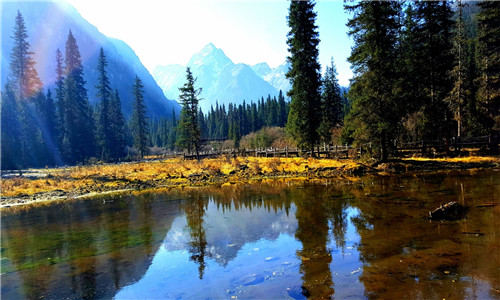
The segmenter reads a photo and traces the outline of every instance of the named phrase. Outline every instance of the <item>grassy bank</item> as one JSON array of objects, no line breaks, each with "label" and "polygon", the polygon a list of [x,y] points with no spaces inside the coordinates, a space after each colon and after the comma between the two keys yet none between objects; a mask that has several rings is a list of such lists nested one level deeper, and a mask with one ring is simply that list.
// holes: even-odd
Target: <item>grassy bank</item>
[{"label": "grassy bank", "polygon": [[1,205],[25,204],[35,201],[42,201],[123,190],[140,190],[164,187],[187,186],[201,186],[213,184],[232,184],[267,178],[323,178],[348,177],[353,179],[366,174],[377,174],[384,175],[398,173],[421,171],[435,171],[457,169],[493,168],[500,166],[500,157],[472,157],[441,159],[420,158],[396,160],[388,163],[369,166],[358,161],[350,160],[291,158],[257,158],[253,157],[243,158],[230,158],[207,159],[200,161],[186,161],[179,159],[171,159],[159,161],[70,167],[66,168],[30,170],[21,176],[2,179],[2,196]]}]

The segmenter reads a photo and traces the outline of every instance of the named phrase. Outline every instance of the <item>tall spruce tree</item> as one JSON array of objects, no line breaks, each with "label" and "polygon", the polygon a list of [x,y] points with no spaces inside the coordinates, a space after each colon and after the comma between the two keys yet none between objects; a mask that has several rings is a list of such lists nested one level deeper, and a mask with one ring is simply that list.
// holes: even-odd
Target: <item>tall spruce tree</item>
[{"label": "tall spruce tree", "polygon": [[478,37],[480,60],[480,64],[481,74],[478,80],[480,82],[479,95],[479,101],[485,109],[489,124],[486,126],[490,128],[489,133],[498,134],[500,131],[500,41],[499,27],[500,21],[500,2],[496,1],[483,1],[479,3],[480,9],[478,16]]},{"label": "tall spruce tree", "polygon": [[144,101],[144,87],[140,78],[136,74],[135,81],[133,87],[133,93],[134,97],[133,110],[131,122],[131,127],[133,135],[133,144],[137,151],[142,159],[148,152],[148,137],[149,133],[148,126],[148,122],[146,114],[146,107]]},{"label": "tall spruce tree", "polygon": [[125,155],[125,149],[126,145],[125,138],[125,123],[124,118],[121,107],[121,103],[117,89],[114,94],[112,93],[110,97],[109,115],[110,125],[110,158],[114,160],[121,158]]},{"label": "tall spruce tree", "polygon": [[464,15],[465,4],[460,0],[457,3],[458,14],[456,24],[453,41],[454,66],[450,74],[453,81],[453,86],[448,97],[445,99],[448,104],[451,111],[454,115],[454,118],[457,123],[456,135],[460,138],[463,134],[464,124],[464,120],[470,113],[472,98],[472,87],[467,84],[472,83],[467,77],[471,75],[469,70],[470,64],[467,64],[468,50],[468,41],[466,37],[466,33]]},{"label": "tall spruce tree", "polygon": [[96,125],[96,138],[101,160],[107,161],[110,160],[113,144],[111,117],[110,115],[111,111],[111,91],[110,84],[106,69],[108,64],[102,46],[99,53],[97,70],[98,72],[98,83],[96,87],[97,93],[97,97],[101,99],[98,107]]},{"label": "tall spruce tree", "polygon": [[15,137],[20,139],[20,147],[19,149],[21,158],[19,162],[18,166],[23,167],[34,165],[40,166],[40,162],[36,156],[38,147],[40,143],[40,137],[39,128],[35,127],[37,113],[36,100],[42,92],[42,83],[39,78],[35,66],[35,62],[31,55],[35,54],[30,50],[30,45],[28,41],[28,35],[22,14],[18,11],[15,23],[13,36],[14,44],[11,52],[10,73],[11,88],[13,89],[18,107],[20,131],[20,136]]},{"label": "tall spruce tree", "polygon": [[332,133],[333,129],[342,124],[342,107],[343,109],[342,99],[340,93],[340,87],[337,78],[337,73],[332,57],[330,66],[327,66],[325,76],[322,82],[321,108],[322,114],[321,122],[318,130],[322,141],[326,143],[330,143],[332,139]]},{"label": "tall spruce tree", "polygon": [[63,138],[63,149],[67,160],[71,162],[83,162],[95,154],[95,140],[94,125],[91,108],[88,101],[84,78],[80,52],[76,40],[70,30],[66,43],[65,56],[64,103],[63,113],[64,117],[65,136]]},{"label": "tall spruce tree", "polygon": [[58,145],[60,150],[62,151],[63,139],[66,134],[65,123],[64,119],[65,115],[64,113],[66,105],[64,103],[65,96],[64,87],[64,75],[65,69],[63,65],[64,61],[61,51],[58,48],[56,51],[56,68],[55,70],[56,74],[55,91],[56,115],[57,119]]},{"label": "tall spruce tree", "polygon": [[291,98],[290,111],[288,116],[287,129],[300,147],[305,147],[309,149],[314,156],[314,145],[317,144],[319,137],[317,130],[321,120],[320,77],[320,66],[318,62],[318,50],[319,38],[317,27],[315,23],[316,19],[316,13],[314,9],[315,2],[311,1],[291,1],[289,9],[288,22],[290,30],[287,36],[287,43],[289,47],[290,56],[288,57],[291,67],[289,71],[286,75],[291,81],[292,87],[288,93]]},{"label": "tall spruce tree", "polygon": [[354,71],[354,75],[349,92],[349,97],[352,102],[352,108],[346,120],[347,124],[346,128],[352,128],[354,141],[358,144],[372,143],[375,156],[383,161],[387,160],[391,143],[395,134],[395,130],[401,118],[401,113],[393,91],[396,84],[396,47],[399,29],[398,17],[400,12],[400,4],[392,1],[362,1],[351,5],[345,5],[345,9],[355,15],[348,21],[349,33],[354,39],[354,44],[351,55],[348,59]]},{"label": "tall spruce tree", "polygon": [[180,140],[179,146],[187,148],[188,150],[194,149],[197,157],[199,160],[200,140],[200,131],[198,117],[199,119],[198,112],[199,95],[201,92],[201,88],[195,89],[195,80],[189,67],[186,70],[186,83],[181,87],[179,89],[181,93],[179,97],[182,107],[178,128]]},{"label": "tall spruce tree", "polygon": [[19,101],[24,102],[29,98],[33,96],[42,89],[42,83],[35,68],[35,62],[31,55],[35,54],[30,50],[30,45],[28,41],[28,36],[24,20],[22,14],[18,11],[14,28],[14,33],[12,37],[14,41],[14,44],[11,53],[10,72],[11,79]]},{"label": "tall spruce tree", "polygon": [[447,137],[450,135],[452,117],[445,100],[452,87],[452,82],[449,75],[453,65],[452,41],[451,43],[453,25],[452,12],[449,2],[445,1],[420,1],[415,3],[416,9],[416,16],[418,24],[416,32],[419,47],[417,55],[422,62],[419,66],[418,72],[422,75],[418,78],[422,86],[423,95],[422,96],[423,104],[421,108],[423,118],[422,121],[423,139],[433,139]]},{"label": "tall spruce tree", "polygon": [[1,94],[1,132],[1,166],[2,170],[17,169],[22,167],[21,162],[22,154],[19,150],[21,149],[21,142],[22,130],[19,118],[19,112],[14,89],[9,81]]}]

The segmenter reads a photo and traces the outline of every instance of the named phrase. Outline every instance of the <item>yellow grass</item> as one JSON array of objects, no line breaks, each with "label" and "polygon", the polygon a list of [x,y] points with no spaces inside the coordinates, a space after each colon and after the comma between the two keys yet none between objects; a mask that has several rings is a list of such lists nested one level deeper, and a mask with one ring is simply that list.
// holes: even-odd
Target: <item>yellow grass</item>
[{"label": "yellow grass", "polygon": [[407,158],[403,158],[403,160],[424,161],[448,162],[451,163],[500,163],[500,158],[498,157],[494,157],[472,156],[469,156],[465,157],[457,157],[451,158],[447,157],[443,158],[427,158],[423,157]]},{"label": "yellow grass", "polygon": [[49,192],[57,190],[70,191],[82,190],[86,191],[105,190],[125,188],[128,184],[152,182],[161,182],[157,186],[190,184],[189,175],[195,175],[199,177],[209,178],[217,176],[230,176],[234,179],[256,176],[264,176],[277,173],[292,176],[322,168],[338,168],[345,171],[360,165],[352,160],[317,159],[293,158],[261,158],[251,157],[245,158],[239,157],[229,159],[221,158],[198,161],[187,161],[180,159],[170,159],[152,162],[142,162],[123,164],[97,165],[56,169],[38,170],[38,172],[47,174],[49,177],[38,179],[20,178],[2,179],[2,196],[9,197],[23,195],[32,195],[43,192]]},{"label": "yellow grass", "polygon": [[[47,177],[35,179],[25,178],[15,178],[3,179],[1,193],[2,197],[12,197],[24,195],[31,195],[58,190],[78,194],[143,187],[147,188],[177,186],[202,185],[211,182],[226,183],[224,182],[236,183],[254,178],[262,178],[267,176],[292,178],[322,176],[333,176],[340,173],[346,175],[363,165],[353,160],[318,159],[308,158],[261,158],[251,157],[245,158],[230,158],[205,159],[201,161],[187,161],[180,159],[170,159],[159,161],[87,166],[55,169],[42,169],[33,171],[47,175]],[[432,161],[454,163],[491,163],[500,164],[500,158],[496,157],[474,157],[442,158],[409,158],[403,160],[410,161]]]}]

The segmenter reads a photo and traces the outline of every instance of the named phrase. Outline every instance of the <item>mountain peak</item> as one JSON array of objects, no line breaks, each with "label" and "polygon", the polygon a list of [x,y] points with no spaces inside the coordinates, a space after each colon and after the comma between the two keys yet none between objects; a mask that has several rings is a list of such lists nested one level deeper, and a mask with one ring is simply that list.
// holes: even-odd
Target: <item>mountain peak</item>
[{"label": "mountain peak", "polygon": [[193,55],[187,65],[189,67],[194,68],[204,66],[209,66],[219,71],[227,65],[233,63],[225,54],[222,50],[218,48],[213,44],[209,43],[199,52]]}]

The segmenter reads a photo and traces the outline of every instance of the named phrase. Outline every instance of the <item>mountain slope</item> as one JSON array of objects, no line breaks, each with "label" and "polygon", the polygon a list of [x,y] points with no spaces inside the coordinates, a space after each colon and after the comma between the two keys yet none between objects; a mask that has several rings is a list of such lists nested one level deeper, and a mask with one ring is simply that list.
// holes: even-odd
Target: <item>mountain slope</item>
[{"label": "mountain slope", "polygon": [[124,41],[109,38],[99,32],[97,28],[89,23],[69,4],[60,2],[2,2],[1,36],[2,40],[1,49],[1,83],[3,88],[10,72],[9,67],[10,57],[13,41],[11,37],[18,9],[24,17],[32,51],[35,53],[36,68],[45,87],[53,87],[55,79],[55,52],[58,47],[64,55],[67,33],[71,30],[77,41],[81,53],[88,98],[92,105],[98,101],[96,96],[97,72],[97,60],[100,47],[102,47],[108,60],[108,73],[112,88],[119,90],[123,111],[126,117],[131,116],[133,99],[132,90],[133,81],[136,74],[140,77],[144,85],[146,105],[149,117],[170,116],[173,109],[178,112],[180,108],[176,102],[166,98],[158,85],[132,49]]},{"label": "mountain slope", "polygon": [[[229,103],[240,104],[245,100],[249,102],[258,100],[262,97],[268,97],[266,95],[277,96],[280,91],[262,77],[262,74],[274,74],[267,64],[261,64],[260,68],[253,68],[245,64],[235,64],[226,56],[222,50],[216,48],[211,42],[199,52],[193,55],[186,67],[190,67],[193,74],[197,79],[196,86],[202,88],[200,106],[205,113],[216,103],[228,105]],[[166,66],[157,66],[152,73],[154,77],[162,88],[166,96],[172,99],[178,99],[179,93],[178,88],[184,84],[185,80],[185,67],[182,73],[179,65],[168,65]]]}]

